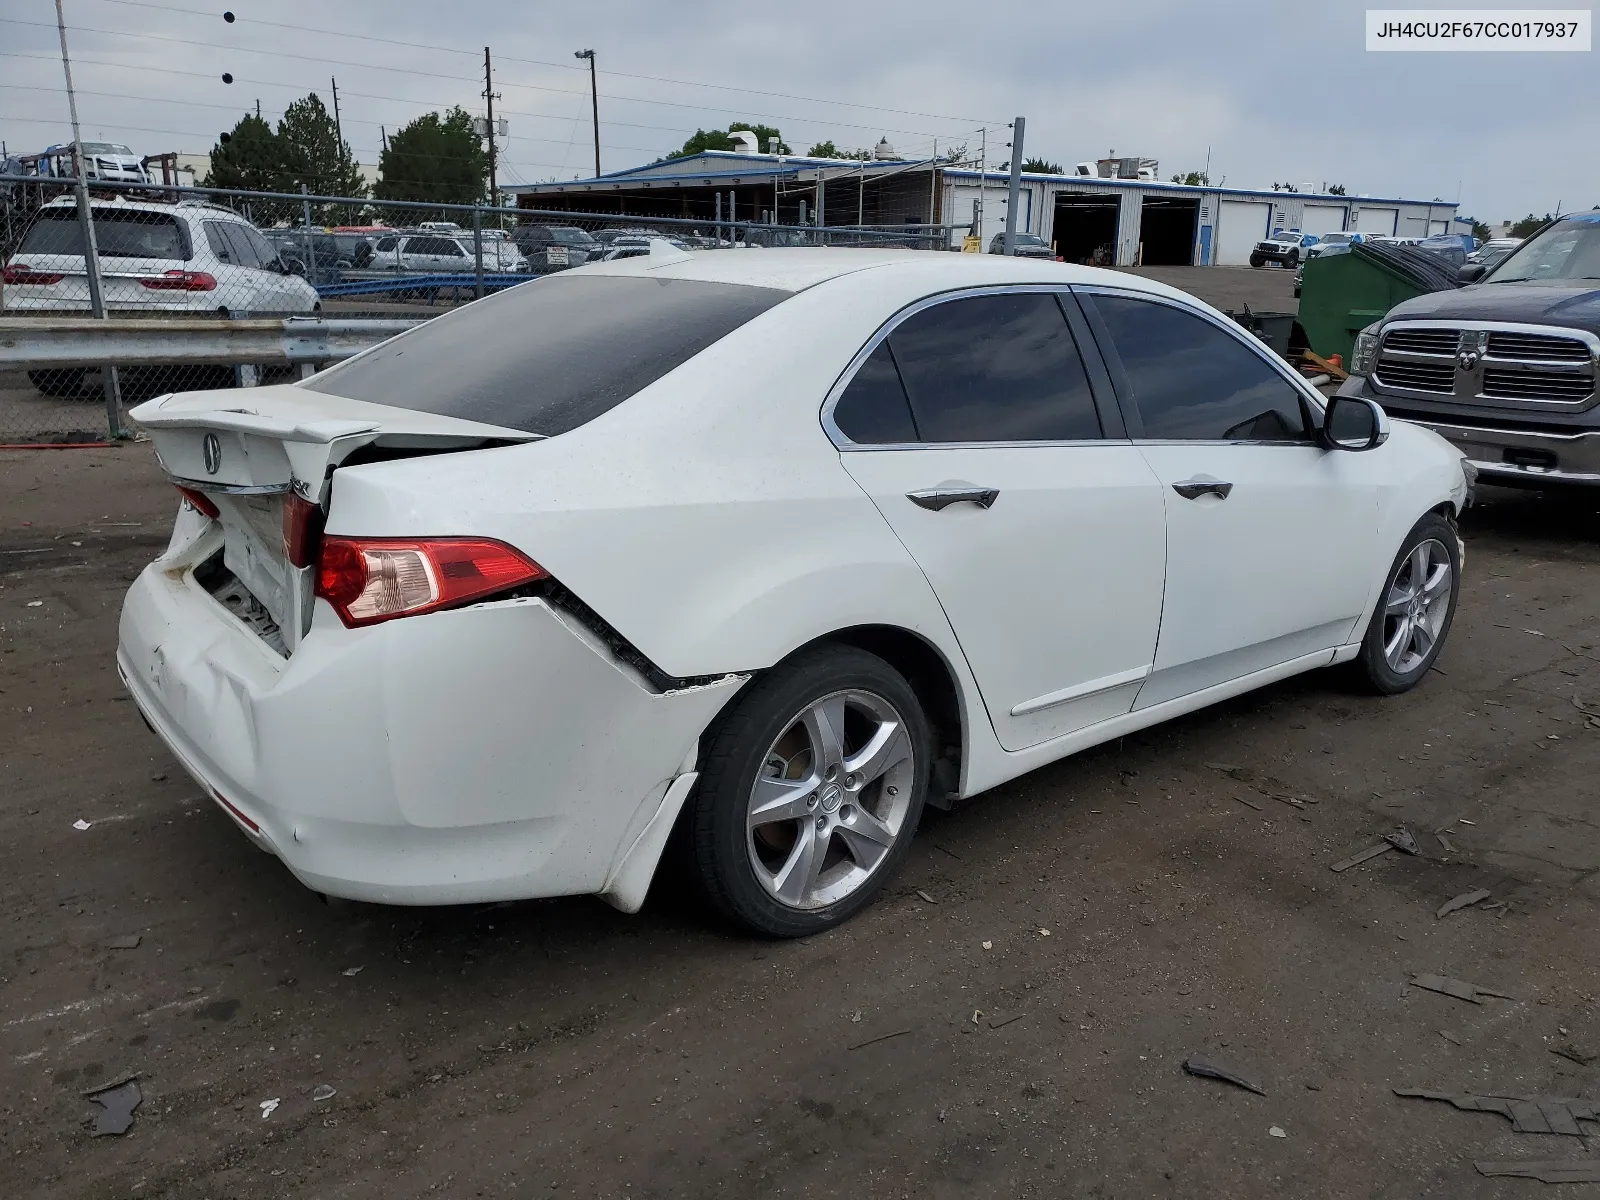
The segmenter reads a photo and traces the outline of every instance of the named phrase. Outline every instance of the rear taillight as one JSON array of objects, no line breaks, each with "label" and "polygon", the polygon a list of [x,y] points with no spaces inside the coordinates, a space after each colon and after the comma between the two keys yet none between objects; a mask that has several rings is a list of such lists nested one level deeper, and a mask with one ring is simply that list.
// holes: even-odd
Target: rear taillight
[{"label": "rear taillight", "polygon": [[290,494],[285,501],[282,518],[283,551],[291,565],[297,568],[311,567],[317,560],[317,544],[320,537],[323,515],[320,506],[295,494]]},{"label": "rear taillight", "polygon": [[462,604],[545,578],[544,569],[505,543],[483,539],[451,538],[429,539],[363,539],[322,536],[314,592],[329,602],[347,627],[357,627]]},{"label": "rear taillight", "polygon": [[145,288],[153,290],[166,290],[198,292],[216,290],[217,280],[212,274],[200,271],[170,270],[161,275],[143,278],[139,281]]},{"label": "rear taillight", "polygon": [[198,490],[180,485],[175,485],[187,503],[208,518],[215,520],[219,517],[219,509],[211,499]]},{"label": "rear taillight", "polygon": [[58,283],[64,278],[63,274],[36,270],[25,264],[16,263],[5,266],[0,272],[0,281],[7,285],[50,285]]}]

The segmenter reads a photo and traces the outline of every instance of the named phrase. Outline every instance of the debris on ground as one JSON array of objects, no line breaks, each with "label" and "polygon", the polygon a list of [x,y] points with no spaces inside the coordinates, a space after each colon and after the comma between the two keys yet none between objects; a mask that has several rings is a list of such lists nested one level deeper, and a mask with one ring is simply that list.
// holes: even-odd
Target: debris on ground
[{"label": "debris on ground", "polygon": [[138,948],[142,940],[142,935],[136,934],[130,934],[112,938],[106,944],[106,949],[119,950],[129,950]]},{"label": "debris on ground", "polygon": [[1562,1160],[1524,1160],[1504,1162],[1474,1162],[1475,1167],[1483,1176],[1526,1178],[1548,1183],[1600,1182],[1600,1158]]},{"label": "debris on ground", "polygon": [[1456,852],[1454,846],[1444,837],[1442,831],[1435,834],[1436,839],[1447,854],[1453,854]]},{"label": "debris on ground", "polygon": [[85,1098],[100,1106],[90,1135],[94,1137],[123,1135],[133,1124],[133,1114],[143,1100],[136,1075],[127,1075],[113,1082],[82,1093]]},{"label": "debris on ground", "polygon": [[337,1093],[336,1089],[326,1084],[320,1084],[313,1090],[312,1097],[313,1102],[321,1102],[333,1098]]},{"label": "debris on ground", "polygon": [[1330,869],[1336,873],[1342,872],[1396,848],[1386,840],[1331,865]]},{"label": "debris on ground", "polygon": [[1261,806],[1239,795],[1233,795],[1231,798],[1248,807],[1258,812],[1263,810]]},{"label": "debris on ground", "polygon": [[80,831],[84,831],[91,828],[92,823],[84,820],[80,818],[73,823],[73,829]]},{"label": "debris on ground", "polygon": [[855,1051],[870,1045],[906,1035],[913,1031],[909,1028],[904,1028],[880,1035],[852,1045],[847,1047],[847,1051]]},{"label": "debris on ground", "polygon": [[1190,1056],[1182,1064],[1186,1073],[1198,1077],[1214,1079],[1230,1083],[1253,1093],[1264,1096],[1267,1094],[1261,1086],[1229,1068],[1220,1065],[1199,1056]]},{"label": "debris on ground", "polygon": [[1020,1013],[1007,1016],[990,1018],[989,1025],[989,1029],[998,1029],[1010,1024],[1021,1019],[1026,1014]]},{"label": "debris on ground", "polygon": [[992,949],[993,941],[986,940],[981,942],[982,949],[987,950],[985,951]]},{"label": "debris on ground", "polygon": [[921,889],[916,889],[915,894],[925,902],[931,905],[939,903],[936,899],[926,891]]},{"label": "debris on ground", "polygon": [[1385,841],[1395,848],[1408,855],[1415,856],[1420,855],[1420,848],[1414,837],[1408,829],[1401,827],[1395,831],[1384,835]]},{"label": "debris on ground", "polygon": [[1432,974],[1420,974],[1412,976],[1412,986],[1480,1004],[1483,996],[1507,999],[1516,999],[1509,994],[1493,990],[1468,982]]},{"label": "debris on ground", "polygon": [[273,1098],[260,1102],[259,1107],[261,1111],[261,1119],[267,1119],[280,1104],[280,1099]]},{"label": "debris on ground", "polygon": [[1437,1031],[1442,1038],[1453,1045],[1459,1047],[1463,1045],[1462,1040],[1452,1032],[1444,1030]]},{"label": "debris on ground", "polygon": [[1275,1138],[1285,1138],[1288,1136],[1286,1132],[1283,1128],[1276,1126],[1271,1126],[1268,1131],[1269,1135]]},{"label": "debris on ground", "polygon": [[1600,1122],[1600,1100],[1531,1096],[1481,1096],[1468,1093],[1449,1093],[1423,1089],[1395,1088],[1395,1095],[1447,1102],[1460,1111],[1497,1113],[1508,1118],[1517,1132],[1562,1135],[1582,1137],[1586,1134],[1579,1126],[1578,1121]]},{"label": "debris on ground", "polygon": [[1561,1046],[1548,1048],[1553,1054],[1585,1067],[1600,1060],[1600,1053],[1588,1053],[1580,1050],[1569,1043]]},{"label": "debris on ground", "polygon": [[1449,914],[1475,905],[1489,898],[1491,894],[1489,890],[1479,888],[1456,896],[1448,901],[1436,911],[1436,919],[1441,919]]},{"label": "debris on ground", "polygon": [[355,966],[341,971],[342,976],[353,977],[358,975],[364,970],[364,966]]}]

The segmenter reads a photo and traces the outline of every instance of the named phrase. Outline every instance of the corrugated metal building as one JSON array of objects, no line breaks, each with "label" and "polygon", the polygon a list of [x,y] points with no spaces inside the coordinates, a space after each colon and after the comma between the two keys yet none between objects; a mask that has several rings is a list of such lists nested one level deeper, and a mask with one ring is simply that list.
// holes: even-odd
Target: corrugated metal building
[{"label": "corrugated metal building", "polygon": [[[1023,174],[1018,227],[1042,236],[1068,261],[1128,265],[1246,265],[1253,244],[1275,231],[1289,229],[1315,234],[1351,231],[1422,237],[1441,233],[1470,232],[1470,227],[1455,225],[1457,202],[1194,186],[1080,176]],[[1008,179],[1004,174],[945,168],[943,176],[944,219],[947,223],[972,222],[981,215],[981,233],[986,242],[1005,227]]]},{"label": "corrugated metal building", "polygon": [[[858,161],[711,151],[586,179],[505,187],[523,208],[637,216],[828,225],[950,225],[953,244],[973,225],[986,250],[995,234],[1004,231],[1008,181],[1005,173],[952,168],[933,161]],[[1068,261],[1125,265],[1238,265],[1247,263],[1253,243],[1282,228],[1317,234],[1347,230],[1408,236],[1470,231],[1455,222],[1455,202],[1177,185],[1135,180],[1062,175],[1023,174],[1017,229],[1041,235]]]}]

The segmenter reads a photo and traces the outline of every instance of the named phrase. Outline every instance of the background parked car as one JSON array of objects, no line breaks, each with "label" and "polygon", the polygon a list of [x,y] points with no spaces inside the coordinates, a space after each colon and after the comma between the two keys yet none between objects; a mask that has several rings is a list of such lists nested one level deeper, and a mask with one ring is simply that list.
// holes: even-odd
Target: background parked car
[{"label": "background parked car", "polygon": [[1298,231],[1282,231],[1257,243],[1249,258],[1250,266],[1258,268],[1270,262],[1292,269],[1298,265],[1304,255],[1304,251],[1318,241],[1316,235],[1303,234]]},{"label": "background parked car", "polygon": [[661,243],[678,250],[687,250],[692,249],[691,245],[679,239],[657,235],[627,235],[613,239],[608,247],[599,253],[598,257],[590,261],[611,261],[649,255],[653,243]]},{"label": "background parked car", "polygon": [[[168,203],[119,199],[94,203],[92,210],[106,306],[113,313],[269,315],[309,314],[320,307],[316,290],[288,270],[274,245],[243,217],[229,209],[194,201]],[[74,199],[63,196],[41,207],[3,271],[6,309],[13,314],[88,312],[89,296],[83,230]],[[33,385],[52,395],[72,395],[80,391],[87,371],[79,367],[29,372]],[[142,389],[136,372],[125,382],[125,391],[135,395]]]},{"label": "background parked car", "polygon": [[1522,243],[1522,239],[1512,238],[1492,239],[1484,243],[1475,251],[1467,256],[1467,262],[1481,264],[1487,269],[1491,269],[1518,248]]},{"label": "background parked car", "polygon": [[529,224],[516,226],[510,237],[526,256],[529,270],[540,272],[561,270],[580,265],[598,255],[599,248],[595,239],[586,231],[576,227]]},{"label": "background parked car", "polygon": [[[1014,256],[1019,257],[1052,259],[1056,257],[1053,248],[1038,235],[1018,232],[1014,236]],[[991,239],[989,254],[1003,254],[1005,236],[1002,232]]]},{"label": "background parked car", "polygon": [[338,282],[342,269],[356,266],[354,241],[346,242],[336,235],[318,230],[274,230],[268,235],[282,261],[290,272],[303,277],[313,284]]}]

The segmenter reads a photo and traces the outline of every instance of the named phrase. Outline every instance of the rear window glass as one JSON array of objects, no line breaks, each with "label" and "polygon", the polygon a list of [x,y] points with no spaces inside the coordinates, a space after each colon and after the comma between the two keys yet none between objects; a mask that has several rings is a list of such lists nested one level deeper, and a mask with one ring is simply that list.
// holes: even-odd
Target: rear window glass
[{"label": "rear window glass", "polygon": [[303,387],[329,394],[548,435],[565,433],[604,413],[792,294],[778,289],[679,279],[557,275],[511,288],[420,327],[311,378]]},{"label": "rear window glass", "polygon": [[[163,213],[93,208],[93,215],[98,251],[104,257],[162,259],[182,261],[189,257],[182,232],[176,219]],[[18,253],[85,255],[84,239],[76,208],[42,209],[19,245]]]}]

